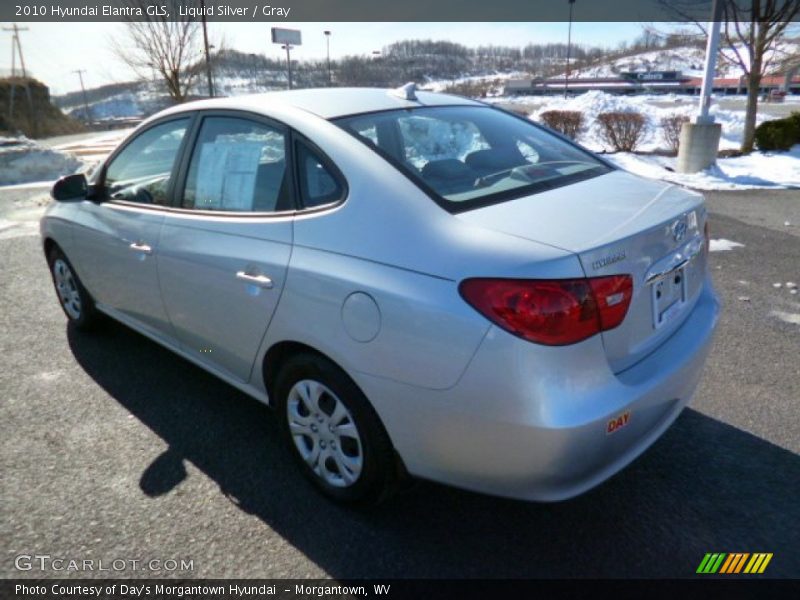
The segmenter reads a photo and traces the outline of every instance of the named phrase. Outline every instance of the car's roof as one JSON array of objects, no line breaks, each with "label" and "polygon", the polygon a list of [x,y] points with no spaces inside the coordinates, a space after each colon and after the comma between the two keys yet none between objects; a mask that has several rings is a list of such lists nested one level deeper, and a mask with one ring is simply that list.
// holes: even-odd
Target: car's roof
[{"label": "car's roof", "polygon": [[393,93],[393,90],[378,88],[315,88],[298,90],[272,92],[226,98],[218,98],[196,101],[180,105],[170,112],[197,109],[242,109],[258,111],[267,109],[271,106],[291,107],[309,112],[325,119],[332,119],[349,115],[378,111],[426,106],[461,105],[480,105],[480,103],[466,98],[445,94],[420,91],[416,92],[417,101],[407,100]]}]

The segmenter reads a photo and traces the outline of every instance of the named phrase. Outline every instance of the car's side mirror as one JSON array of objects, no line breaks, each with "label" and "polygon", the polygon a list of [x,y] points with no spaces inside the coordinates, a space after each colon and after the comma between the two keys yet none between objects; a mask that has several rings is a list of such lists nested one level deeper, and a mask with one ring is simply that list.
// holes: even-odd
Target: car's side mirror
[{"label": "car's side mirror", "polygon": [[58,201],[62,201],[86,197],[89,190],[89,187],[85,175],[81,173],[61,177],[54,185],[51,190],[51,195],[54,200]]}]

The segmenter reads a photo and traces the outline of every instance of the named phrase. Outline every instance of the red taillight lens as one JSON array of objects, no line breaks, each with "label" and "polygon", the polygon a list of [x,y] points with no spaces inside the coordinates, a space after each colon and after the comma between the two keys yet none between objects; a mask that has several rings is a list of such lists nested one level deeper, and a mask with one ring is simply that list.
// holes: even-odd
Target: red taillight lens
[{"label": "red taillight lens", "polygon": [[458,288],[462,297],[472,306],[491,321],[506,330],[527,340],[546,345],[564,345],[576,343],[600,332],[617,326],[622,322],[629,306],[632,294],[632,281],[628,274],[608,277],[567,280],[532,280],[475,278],[463,281]]}]

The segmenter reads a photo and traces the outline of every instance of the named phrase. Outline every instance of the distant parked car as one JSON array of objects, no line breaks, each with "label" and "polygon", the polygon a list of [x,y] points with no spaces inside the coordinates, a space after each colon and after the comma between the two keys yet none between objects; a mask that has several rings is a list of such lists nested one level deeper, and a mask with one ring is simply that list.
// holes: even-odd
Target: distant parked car
[{"label": "distant parked car", "polygon": [[766,94],[764,94],[764,100],[771,103],[784,103],[787,93],[786,91],[777,89],[772,89]]},{"label": "distant parked car", "polygon": [[690,401],[709,350],[719,308],[707,269],[706,212],[702,197],[677,187],[636,177],[526,119],[465,98],[418,92],[411,85],[402,90],[354,89],[306,90],[194,102],[168,109],[140,125],[87,181],[80,174],[59,180],[41,226],[44,249],[61,306],[70,322],[79,329],[95,325],[99,313],[108,314],[275,409],[288,445],[311,480],[329,497],[364,504],[382,498],[403,472],[472,490],[523,499],[553,501],[580,494],[616,473],[654,442]]}]

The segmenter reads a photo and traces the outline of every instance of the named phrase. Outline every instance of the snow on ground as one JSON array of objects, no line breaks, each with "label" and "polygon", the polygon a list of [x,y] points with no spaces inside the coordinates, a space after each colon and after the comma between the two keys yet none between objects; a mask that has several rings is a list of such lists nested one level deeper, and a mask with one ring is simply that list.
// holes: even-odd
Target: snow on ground
[{"label": "snow on ground", "polygon": [[39,235],[39,225],[38,221],[12,221],[0,219],[0,240],[11,239],[21,237],[35,236]]},{"label": "snow on ground", "polygon": [[74,172],[85,164],[70,154],[58,150],[47,148],[27,138],[0,138],[0,185],[15,184],[48,180],[52,181],[65,174]]},{"label": "snow on ground", "polygon": [[729,240],[725,239],[711,239],[710,242],[709,249],[711,252],[726,251],[730,251],[737,247],[744,247],[744,244]]},{"label": "snow on ground", "polygon": [[664,180],[700,190],[739,190],[769,188],[800,188],[800,145],[795,145],[790,151],[765,153],[758,152],[738,157],[718,159],[717,164],[706,170],[695,174],[682,174],[674,172],[675,158],[662,156],[625,153],[608,154],[604,157],[626,170],[645,177]]},{"label": "snow on ground", "polygon": [[791,324],[800,325],[800,313],[791,313],[784,311],[772,310],[770,313],[771,316],[774,316],[787,323]]},{"label": "snow on ground", "polygon": [[[622,168],[642,176],[664,180],[701,190],[739,190],[763,188],[800,188],[800,144],[787,152],[753,153],[745,156],[718,159],[717,164],[700,173],[688,175],[675,172],[675,158],[655,154],[609,153],[604,156]],[[695,116],[698,98],[676,94],[620,96],[597,91],[591,91],[565,99],[559,95],[534,98],[538,107],[530,115],[530,119],[541,122],[541,113],[551,110],[575,110],[583,113],[585,126],[577,141],[589,149],[598,152],[611,152],[611,148],[602,139],[596,117],[603,112],[641,112],[647,121],[643,140],[637,148],[637,152],[650,153],[668,149],[662,136],[661,119],[672,115]],[[744,110],[724,110],[715,100],[709,111],[722,126],[720,149],[739,149],[744,127]],[[757,119],[759,123],[772,117],[759,112]],[[524,98],[529,105],[533,98]]]},{"label": "snow on ground", "polygon": [[[585,130],[578,139],[581,144],[594,151],[608,151],[612,149],[601,139],[597,116],[603,112],[641,112],[647,120],[644,137],[637,150],[645,152],[668,148],[661,132],[660,119],[676,115],[691,117],[696,114],[698,101],[696,97],[672,94],[656,95],[636,95],[628,96],[614,95],[599,91],[590,91],[583,94],[565,99],[560,96],[552,96],[542,97],[544,104],[530,115],[532,119],[539,121],[542,113],[551,110],[563,110],[580,111],[584,114]],[[719,149],[735,149],[739,147],[744,127],[744,110],[723,110],[717,102],[713,102],[709,111],[722,126],[722,137]],[[758,114],[757,123],[767,119],[766,115]]]},{"label": "snow on ground", "polygon": [[104,159],[110,152],[116,148],[119,143],[133,131],[133,128],[127,128],[104,132],[74,141],[67,142],[53,147],[56,150],[70,154],[78,158],[88,167],[90,167]]},{"label": "snow on ground", "polygon": [[0,137],[0,186],[27,187],[47,186],[60,177],[64,175],[80,171],[88,171],[106,157],[133,129],[120,129],[96,134],[48,147],[24,137],[11,138],[7,137]]}]

